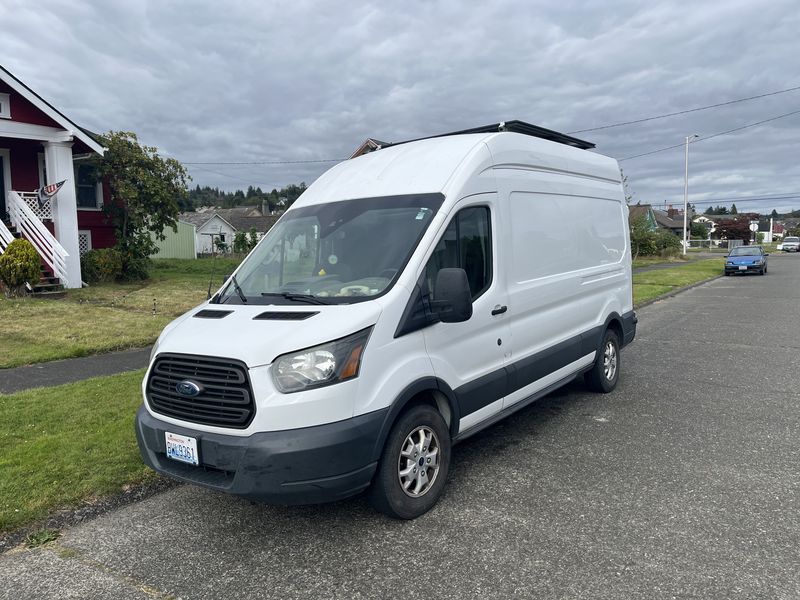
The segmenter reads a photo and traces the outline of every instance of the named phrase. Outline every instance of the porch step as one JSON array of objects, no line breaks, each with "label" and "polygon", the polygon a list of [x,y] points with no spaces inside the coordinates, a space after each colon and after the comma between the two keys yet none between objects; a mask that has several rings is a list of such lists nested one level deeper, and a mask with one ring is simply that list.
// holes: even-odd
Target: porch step
[{"label": "porch step", "polygon": [[54,299],[60,299],[66,296],[66,292],[59,278],[54,276],[52,272],[49,268],[42,266],[40,278],[39,282],[33,286],[32,296],[39,298]]}]

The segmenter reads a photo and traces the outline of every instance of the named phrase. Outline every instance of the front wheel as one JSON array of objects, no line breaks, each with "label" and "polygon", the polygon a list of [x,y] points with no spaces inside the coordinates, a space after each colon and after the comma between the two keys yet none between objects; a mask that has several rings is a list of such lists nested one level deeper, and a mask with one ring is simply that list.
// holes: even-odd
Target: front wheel
[{"label": "front wheel", "polygon": [[614,390],[617,384],[619,378],[620,358],[620,349],[618,336],[613,330],[609,329],[605,332],[600,351],[591,370],[585,374],[585,380],[589,388],[595,392],[604,393],[608,393]]},{"label": "front wheel", "polygon": [[431,509],[440,497],[448,475],[451,452],[451,440],[447,426],[438,411],[427,405],[420,405],[411,408],[397,420],[388,437],[369,496],[371,502],[376,509],[393,518],[402,519],[414,519]]}]

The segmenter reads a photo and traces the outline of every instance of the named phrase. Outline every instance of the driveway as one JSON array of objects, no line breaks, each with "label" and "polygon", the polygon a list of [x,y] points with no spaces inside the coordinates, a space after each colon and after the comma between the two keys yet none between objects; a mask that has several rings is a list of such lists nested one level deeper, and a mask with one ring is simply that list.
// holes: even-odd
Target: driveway
[{"label": "driveway", "polygon": [[637,340],[623,352],[623,376],[616,392],[603,396],[589,394],[577,382],[456,447],[447,494],[432,512],[413,522],[394,522],[372,512],[362,498],[331,505],[291,508],[265,506],[189,486],[180,486],[67,531],[57,544],[30,551],[17,551],[0,557],[0,595],[10,598],[381,598],[532,598],[640,599],[671,598],[800,598],[800,416],[800,255],[772,259],[768,276],[722,278],[642,309]]}]

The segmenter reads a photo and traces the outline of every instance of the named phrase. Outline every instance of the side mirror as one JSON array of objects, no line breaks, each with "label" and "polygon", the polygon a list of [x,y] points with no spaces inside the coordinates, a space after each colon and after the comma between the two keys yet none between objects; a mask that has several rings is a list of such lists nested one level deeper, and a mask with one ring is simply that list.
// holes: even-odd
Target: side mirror
[{"label": "side mirror", "polygon": [[436,299],[431,302],[432,309],[442,322],[447,323],[465,322],[472,317],[472,300],[467,275],[464,269],[456,268],[444,268],[438,272],[435,285]]},{"label": "side mirror", "polygon": [[768,256],[771,254],[767,253],[764,253],[764,256]]},{"label": "side mirror", "polygon": [[225,284],[228,280],[230,278],[230,274],[224,274],[222,277],[222,284]]}]

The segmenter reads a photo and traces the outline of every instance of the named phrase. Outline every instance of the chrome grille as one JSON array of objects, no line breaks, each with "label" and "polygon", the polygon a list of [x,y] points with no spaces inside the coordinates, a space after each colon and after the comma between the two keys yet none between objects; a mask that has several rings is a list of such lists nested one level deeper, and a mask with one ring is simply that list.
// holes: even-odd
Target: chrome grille
[{"label": "chrome grille", "polygon": [[[254,416],[254,402],[245,364],[236,360],[175,354],[158,355],[150,372],[146,389],[146,397],[149,405],[154,412],[185,421],[222,427],[243,429],[248,426]],[[201,389],[197,396],[187,396],[179,393],[176,388],[177,384],[186,380],[193,382]]]}]

